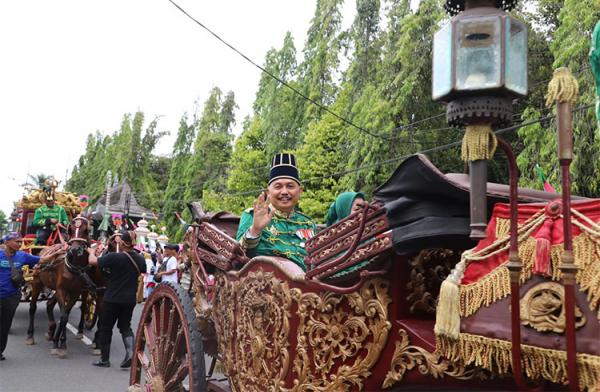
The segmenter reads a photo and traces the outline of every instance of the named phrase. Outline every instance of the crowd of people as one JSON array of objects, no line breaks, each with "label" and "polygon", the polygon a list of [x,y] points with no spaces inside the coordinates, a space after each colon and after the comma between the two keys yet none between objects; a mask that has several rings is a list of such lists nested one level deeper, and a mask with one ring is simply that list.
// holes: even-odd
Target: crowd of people
[{"label": "crowd of people", "polygon": [[[90,265],[97,266],[104,271],[110,271],[98,322],[99,342],[102,358],[92,364],[99,367],[110,367],[110,348],[115,323],[121,333],[126,355],[119,367],[125,368],[130,367],[133,353],[134,335],[131,325],[132,314],[136,304],[142,302],[150,296],[156,285],[162,282],[181,284],[188,290],[191,280],[189,266],[182,258],[182,247],[177,244],[156,245],[156,249],[140,248],[134,231],[122,231],[113,235],[114,247],[110,252],[88,247]],[[292,154],[281,153],[273,158],[266,191],[260,194],[251,207],[241,214],[237,235],[238,240],[249,257],[261,255],[286,257],[305,271],[306,242],[316,234],[317,227],[313,220],[299,209],[298,205],[303,189],[295,158]],[[6,346],[8,333],[20,298],[19,284],[13,278],[15,268],[19,269],[24,265],[34,266],[40,261],[39,257],[20,251],[23,240],[19,233],[11,233],[3,238],[4,247],[0,251],[0,360],[4,360],[3,352]],[[337,197],[328,210],[326,220],[328,226],[363,208],[366,203],[365,195],[359,192],[344,192]],[[44,224],[44,236],[64,220],[60,209],[56,209],[52,200],[48,200],[45,209],[36,215],[40,225]]]}]

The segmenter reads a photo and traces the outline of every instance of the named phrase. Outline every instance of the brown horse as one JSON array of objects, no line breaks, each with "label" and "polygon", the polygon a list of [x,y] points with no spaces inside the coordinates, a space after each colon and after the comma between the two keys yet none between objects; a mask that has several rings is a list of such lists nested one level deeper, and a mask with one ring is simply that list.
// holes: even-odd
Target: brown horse
[{"label": "brown horse", "polygon": [[69,239],[68,243],[55,245],[45,248],[39,255],[47,255],[50,261],[39,266],[34,273],[34,278],[31,283],[32,289],[29,313],[29,325],[26,344],[34,344],[34,318],[37,305],[37,300],[41,290],[45,286],[55,291],[55,298],[60,310],[60,318],[58,327],[54,319],[52,301],[47,304],[47,310],[49,321],[47,337],[52,339],[54,344],[51,353],[63,358],[66,354],[66,326],[71,309],[79,298],[86,285],[86,278],[82,275],[87,274],[89,269],[87,252],[89,232],[89,223],[87,219],[79,216],[73,219],[68,228]]}]

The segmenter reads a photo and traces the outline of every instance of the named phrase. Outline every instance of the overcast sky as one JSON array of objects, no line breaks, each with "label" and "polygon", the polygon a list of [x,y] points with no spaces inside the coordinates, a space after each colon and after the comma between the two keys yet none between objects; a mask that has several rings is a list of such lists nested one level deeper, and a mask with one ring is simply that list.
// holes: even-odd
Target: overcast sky
[{"label": "overcast sky", "polygon": [[[161,116],[158,129],[172,131],[157,148],[163,154],[170,152],[180,117],[186,112],[192,113],[195,101],[204,102],[213,86],[234,91],[238,105],[236,133],[240,132],[241,121],[250,111],[261,73],[186,17],[167,0],[28,0],[0,2],[0,29],[2,56],[0,63],[0,132],[3,164],[0,176],[0,209],[8,214],[23,192],[20,186],[26,179],[27,173],[52,175],[62,181],[84,151],[86,135],[97,130],[108,134],[118,130],[123,114],[142,110],[148,121],[156,116]],[[280,47],[286,31],[291,31],[298,51],[302,49],[307,29],[315,7],[316,0],[176,0],[187,11],[261,65],[267,51],[273,47]],[[345,27],[353,21],[355,0],[347,0],[343,11]]]}]

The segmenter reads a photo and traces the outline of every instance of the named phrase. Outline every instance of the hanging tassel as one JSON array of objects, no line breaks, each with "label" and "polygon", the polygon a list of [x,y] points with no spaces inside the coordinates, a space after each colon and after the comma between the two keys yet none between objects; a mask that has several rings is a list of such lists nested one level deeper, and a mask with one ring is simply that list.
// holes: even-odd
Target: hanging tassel
[{"label": "hanging tassel", "polygon": [[550,259],[551,251],[551,238],[552,228],[554,224],[554,219],[547,218],[538,232],[536,236],[535,255],[535,259],[532,273],[544,276],[550,276],[552,275]]},{"label": "hanging tassel", "polygon": [[497,139],[489,124],[475,124],[473,125],[467,125],[464,137],[462,143],[461,158],[466,162],[478,160],[487,160],[492,158],[495,152],[497,145]]},{"label": "hanging tassel", "polygon": [[440,292],[436,309],[436,323],[434,329],[435,334],[445,336],[452,339],[458,339],[460,332],[460,294],[459,285],[464,274],[465,266],[464,260],[457,264],[450,274],[442,283],[440,288]]},{"label": "hanging tassel", "polygon": [[576,78],[571,73],[569,69],[565,67],[559,67],[554,72],[553,77],[548,86],[548,91],[546,95],[546,105],[551,106],[557,103],[564,103],[568,102],[574,105],[579,95],[579,86]]}]

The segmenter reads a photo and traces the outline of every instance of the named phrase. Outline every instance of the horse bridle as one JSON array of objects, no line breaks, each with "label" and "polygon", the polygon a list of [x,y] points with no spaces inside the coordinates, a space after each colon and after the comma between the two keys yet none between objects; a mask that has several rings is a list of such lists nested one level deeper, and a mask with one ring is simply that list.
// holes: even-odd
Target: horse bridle
[{"label": "horse bridle", "polygon": [[73,236],[68,240],[69,248],[65,256],[65,265],[67,269],[72,273],[78,274],[80,275],[84,273],[92,267],[87,262],[84,266],[75,265],[69,261],[69,255],[72,255],[72,244],[76,241],[80,242],[81,246],[79,247],[80,257],[86,252],[86,250],[89,246],[88,238],[80,237],[82,226],[89,227],[89,219],[79,216],[74,219],[72,224],[70,226],[71,230],[74,230]]},{"label": "horse bridle", "polygon": [[72,230],[74,226],[74,232],[73,236],[69,239],[68,243],[71,244],[72,241],[80,241],[84,243],[86,247],[90,244],[88,244],[88,239],[86,238],[80,237],[80,230],[85,223],[85,227],[89,227],[89,221],[86,217],[78,216],[72,221],[75,222],[71,225],[69,225]]}]

